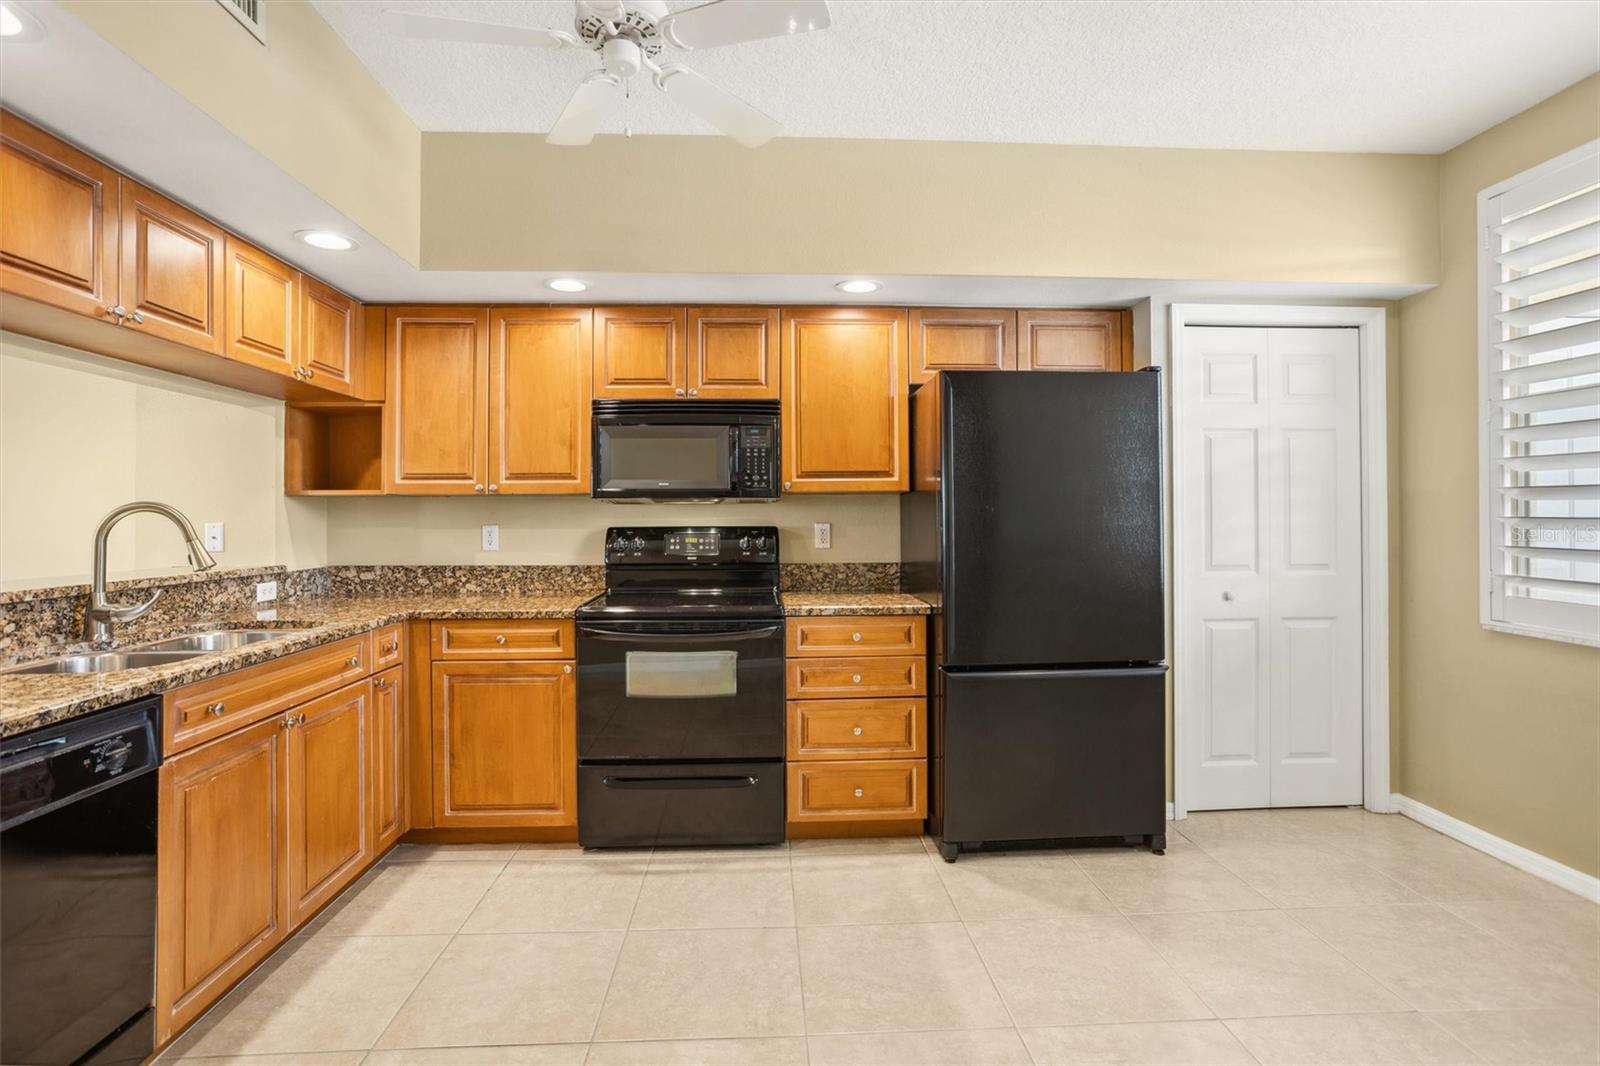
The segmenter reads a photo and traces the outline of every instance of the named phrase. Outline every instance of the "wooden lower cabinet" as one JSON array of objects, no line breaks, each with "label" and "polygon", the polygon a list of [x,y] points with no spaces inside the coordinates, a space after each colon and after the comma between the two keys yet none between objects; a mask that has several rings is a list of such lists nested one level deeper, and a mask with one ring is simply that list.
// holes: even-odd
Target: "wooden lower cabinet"
[{"label": "wooden lower cabinet", "polygon": [[926,759],[910,760],[858,760],[842,762],[799,762],[788,765],[788,821],[792,823],[828,821],[921,819],[926,816]]},{"label": "wooden lower cabinet", "polygon": [[288,858],[290,923],[297,926],[346,887],[375,856],[372,777],[373,733],[373,687],[367,679],[301,706],[292,715],[285,731],[287,748]]},{"label": "wooden lower cabinet", "polygon": [[576,690],[574,668],[571,662],[435,662],[432,667],[433,779],[434,823],[437,827],[501,827],[572,826],[576,824]]},{"label": "wooden lower cabinet", "polygon": [[408,826],[407,787],[409,753],[407,696],[404,666],[395,666],[373,677],[373,763],[375,847],[380,854],[400,838]]},{"label": "wooden lower cabinet", "polygon": [[275,716],[224,738],[170,758],[161,768],[158,864],[158,933],[156,1011],[158,1040],[183,1028],[260,961],[287,935],[290,924],[286,866],[288,803],[285,784],[286,734],[284,720]]}]

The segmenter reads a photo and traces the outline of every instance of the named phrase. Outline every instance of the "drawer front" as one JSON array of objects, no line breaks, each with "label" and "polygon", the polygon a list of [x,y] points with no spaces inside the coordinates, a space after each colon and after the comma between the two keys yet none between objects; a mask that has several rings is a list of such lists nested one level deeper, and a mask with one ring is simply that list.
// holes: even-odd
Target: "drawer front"
[{"label": "drawer front", "polygon": [[789,760],[815,760],[915,758],[926,755],[925,725],[927,704],[920,698],[903,699],[791,701],[788,706],[788,733],[787,756]]},{"label": "drawer front", "polygon": [[870,761],[795,763],[788,765],[788,818],[789,822],[920,819],[926,815],[926,760]]},{"label": "drawer front", "polygon": [[176,689],[165,695],[163,710],[164,753],[168,756],[361,679],[371,673],[371,642],[367,633]]},{"label": "drawer front", "polygon": [[574,655],[573,623],[568,620],[470,620],[433,622],[431,630],[431,655],[435,661],[478,660],[572,659]]},{"label": "drawer front", "polygon": [[908,656],[879,658],[824,658],[789,660],[786,664],[788,697],[792,699],[921,696],[926,692],[926,658]]},{"label": "drawer front", "polygon": [[405,627],[401,622],[373,631],[373,667],[376,672],[404,663],[405,658]]},{"label": "drawer front", "polygon": [[836,616],[809,618],[791,618],[787,625],[787,655],[792,656],[873,656],[922,654],[924,650],[925,618],[919,615],[907,616]]}]

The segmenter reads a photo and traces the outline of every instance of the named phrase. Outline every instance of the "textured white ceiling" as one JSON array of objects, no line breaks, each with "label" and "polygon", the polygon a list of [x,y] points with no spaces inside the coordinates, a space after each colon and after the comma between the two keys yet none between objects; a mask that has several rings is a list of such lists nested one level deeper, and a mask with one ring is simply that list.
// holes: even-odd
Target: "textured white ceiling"
[{"label": "textured white ceiling", "polygon": [[[832,0],[833,26],[827,31],[686,55],[686,62],[780,120],[787,136],[1377,152],[1441,152],[1600,69],[1600,3],[1584,0],[1377,2],[1191,0]],[[547,132],[582,74],[599,63],[593,53],[403,40],[381,18],[390,7],[503,23],[571,29],[571,0],[313,0],[313,4],[423,130]],[[601,132],[690,135],[711,132],[638,78],[632,100]]]}]

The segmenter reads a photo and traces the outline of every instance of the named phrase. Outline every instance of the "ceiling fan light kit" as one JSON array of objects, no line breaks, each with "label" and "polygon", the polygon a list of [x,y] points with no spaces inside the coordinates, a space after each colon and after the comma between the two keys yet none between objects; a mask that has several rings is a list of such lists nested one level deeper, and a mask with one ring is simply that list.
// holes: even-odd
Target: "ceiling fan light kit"
[{"label": "ceiling fan light kit", "polygon": [[626,96],[629,79],[648,69],[655,87],[682,107],[745,146],[758,147],[778,134],[781,125],[773,118],[678,62],[658,63],[666,45],[683,51],[718,47],[824,29],[832,22],[827,0],[717,0],[671,13],[662,0],[576,0],[575,33],[541,28],[504,25],[398,11],[385,13],[398,34],[418,39],[550,49],[571,47],[597,52],[602,65],[582,80],[546,138],[551,145],[576,146],[590,143],[609,112]]}]

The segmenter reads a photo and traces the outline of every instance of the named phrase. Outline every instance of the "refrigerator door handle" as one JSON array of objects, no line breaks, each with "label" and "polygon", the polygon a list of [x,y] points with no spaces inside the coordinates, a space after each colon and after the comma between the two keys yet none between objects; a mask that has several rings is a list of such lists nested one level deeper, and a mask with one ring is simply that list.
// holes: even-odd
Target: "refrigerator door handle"
[{"label": "refrigerator door handle", "polygon": [[1122,667],[1091,667],[1079,668],[1062,666],[1028,669],[1012,669],[1000,670],[972,669],[952,670],[945,668],[943,672],[949,677],[977,677],[985,679],[1029,678],[1044,675],[1069,675],[1076,678],[1102,678],[1159,676],[1168,673],[1169,667],[1164,663]]}]

